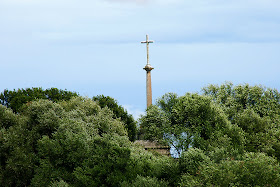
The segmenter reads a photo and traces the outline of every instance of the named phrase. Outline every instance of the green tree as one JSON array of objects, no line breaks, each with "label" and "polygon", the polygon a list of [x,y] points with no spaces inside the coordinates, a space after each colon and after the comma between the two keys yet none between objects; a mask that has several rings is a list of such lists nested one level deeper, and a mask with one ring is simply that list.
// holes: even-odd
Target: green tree
[{"label": "green tree", "polygon": [[243,129],[246,135],[246,144],[245,149],[246,151],[259,152],[259,151],[268,153],[269,155],[276,156],[280,161],[280,137],[279,139],[280,131],[280,94],[277,90],[263,87],[264,86],[250,86],[247,84],[234,86],[232,83],[225,83],[220,86],[216,85],[210,85],[202,90],[205,95],[210,96],[214,102],[221,106],[231,122],[232,123],[237,125]]},{"label": "green tree", "polygon": [[114,118],[119,118],[123,121],[128,132],[128,134],[130,141],[135,141],[136,137],[137,128],[136,127],[136,123],[132,115],[127,113],[127,112],[123,107],[118,104],[116,100],[108,96],[100,95],[93,97],[93,100],[97,102],[101,107],[102,108],[107,107],[111,110],[112,110],[114,114]]},{"label": "green tree", "polygon": [[194,94],[187,94],[181,97],[171,93],[166,94],[158,100],[157,105],[151,106],[140,120],[141,130],[145,138],[176,146],[180,157],[175,159],[145,151],[143,147],[134,144],[129,140],[125,122],[111,108],[103,103],[110,103],[117,109],[115,100],[104,96],[99,98],[104,102],[95,102],[91,99],[80,97],[73,97],[69,100],[50,101],[45,99],[32,101],[22,105],[20,112],[16,113],[6,106],[0,105],[0,186],[280,186],[280,171],[279,167],[280,143],[279,116],[277,94],[275,90],[272,95],[262,93],[259,100],[255,99],[249,104],[248,94],[257,95],[255,91],[260,89],[247,86],[235,88],[228,86],[212,88],[215,92],[204,93],[204,95]]},{"label": "green tree", "polygon": [[60,90],[56,88],[52,88],[44,90],[41,88],[28,88],[26,89],[20,89],[11,91],[7,90],[3,90],[5,91],[0,94],[0,103],[5,106],[12,109],[15,113],[19,112],[21,107],[25,104],[31,101],[38,99],[47,99],[56,102],[62,100],[68,100],[72,98],[70,97],[77,96],[79,95],[77,93],[64,90]]},{"label": "green tree", "polygon": [[227,119],[227,117],[219,106],[212,101],[211,98],[205,96],[201,96],[197,94],[189,94],[179,97],[170,93],[163,96],[157,103],[158,106],[153,106],[147,109],[147,114],[143,116],[140,120],[141,129],[146,139],[159,141],[174,146],[180,156],[181,152],[186,150],[190,147],[202,148],[203,150],[212,149],[215,144],[219,147],[223,145],[229,149],[240,151],[242,150],[243,142],[242,130],[236,126],[231,124]]},{"label": "green tree", "polygon": [[261,117],[267,116],[274,122],[279,123],[280,107],[280,93],[275,89],[268,88],[261,86],[251,86],[248,84],[239,85],[235,86],[231,83],[225,83],[220,86],[216,85],[210,85],[202,89],[204,95],[211,96],[214,101],[220,105],[224,107],[224,111],[227,113],[230,120],[233,120],[236,115],[242,112],[247,109],[251,109]]},{"label": "green tree", "polygon": [[167,182],[165,181],[161,181],[156,178],[146,177],[140,176],[138,175],[134,181],[130,183],[129,183],[126,181],[122,183],[121,182],[121,186],[126,187],[128,186],[133,187],[167,187],[169,186]]},{"label": "green tree", "polygon": [[[189,163],[192,167],[194,162],[195,175],[191,172],[188,171],[183,174],[181,179],[180,186],[272,186],[276,187],[280,185],[280,173],[279,164],[276,159],[268,156],[263,153],[246,153],[243,157],[238,160],[231,160],[233,159],[224,160],[218,163],[216,163],[209,161],[209,158],[199,151],[195,151],[196,153],[192,153],[188,155],[184,159],[186,168],[190,168]],[[194,158],[193,155],[198,156],[198,159]],[[194,159],[195,161],[191,160]]]},{"label": "green tree", "polygon": [[119,119],[114,118],[114,114],[108,107],[102,108],[95,102],[90,99],[80,97],[76,97],[66,101],[54,102],[47,100],[38,100],[28,104],[20,114],[15,114],[9,109],[3,106],[0,107],[0,116],[5,116],[2,125],[0,133],[0,155],[1,159],[0,174],[0,182],[2,186],[80,186],[118,186],[122,183],[132,184],[137,176],[141,176],[136,184],[147,181],[152,184],[166,184],[170,181],[175,184],[176,177],[176,162],[170,158],[163,156],[156,156],[133,144],[128,138],[123,122]]},{"label": "green tree", "polygon": [[[101,143],[107,139],[102,137],[109,137],[109,139],[117,139],[116,136],[120,136],[123,139],[128,141],[126,132],[121,121],[113,119],[113,113],[108,109],[101,109],[96,103],[89,99],[85,99],[78,97],[67,101],[56,103],[46,100],[35,101],[26,106],[25,110],[19,115],[13,114],[17,121],[14,125],[1,132],[0,141],[4,143],[1,146],[1,183],[5,186],[24,186],[29,185],[33,176],[32,184],[42,184],[38,186],[48,185],[54,180],[63,179],[68,182],[73,180],[74,171],[78,166],[82,164],[86,157],[89,156],[86,151],[90,145],[87,141],[91,142],[101,150],[102,149],[106,150],[103,144],[97,145],[99,137]],[[42,174],[50,167],[54,167],[51,174],[48,178]],[[54,165],[48,165],[49,162],[54,163]],[[100,164],[105,160],[99,160]]]},{"label": "green tree", "polygon": [[30,184],[30,181],[34,174],[34,169],[38,163],[37,146],[37,141],[44,135],[51,135],[58,127],[61,114],[63,110],[59,105],[46,100],[41,100],[37,102],[32,102],[22,115],[13,114],[15,118],[10,121],[16,120],[16,122],[6,130],[1,136],[3,144],[0,151],[1,153],[3,152],[6,154],[2,158],[1,168],[3,177],[0,183],[4,186],[25,186]]}]

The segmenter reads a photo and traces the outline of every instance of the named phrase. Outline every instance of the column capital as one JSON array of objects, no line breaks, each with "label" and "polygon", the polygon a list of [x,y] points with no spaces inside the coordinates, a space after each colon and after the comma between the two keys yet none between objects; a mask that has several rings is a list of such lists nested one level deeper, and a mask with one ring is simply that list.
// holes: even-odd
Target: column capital
[{"label": "column capital", "polygon": [[147,71],[150,71],[154,69],[150,64],[147,64],[143,69]]}]

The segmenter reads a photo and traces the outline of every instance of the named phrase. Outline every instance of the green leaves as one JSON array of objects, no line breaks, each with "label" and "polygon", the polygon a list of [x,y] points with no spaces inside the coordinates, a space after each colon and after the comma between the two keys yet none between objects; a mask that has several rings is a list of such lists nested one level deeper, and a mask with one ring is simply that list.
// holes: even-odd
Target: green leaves
[{"label": "green leaves", "polygon": [[260,86],[250,86],[247,84],[234,86],[230,83],[227,83],[220,86],[211,85],[203,89],[205,95],[212,97],[213,101],[219,105],[223,110],[227,116],[231,123],[235,124],[242,129],[245,133],[246,141],[245,150],[252,152],[259,152],[259,151],[267,153],[272,156],[277,156],[278,160],[280,160],[278,152],[279,151],[278,144],[279,138],[280,118],[280,93],[276,90],[271,89]]},{"label": "green leaves", "polygon": [[211,85],[204,89],[204,95],[186,93],[186,95],[179,97],[175,94],[167,93],[157,101],[157,106],[153,106],[147,109],[147,113],[139,120],[144,138],[167,143],[175,147],[179,155],[179,166],[177,169],[181,176],[179,186],[280,186],[279,154],[280,148],[280,132],[279,128],[280,110],[280,95],[278,91],[258,86],[240,85],[234,86],[230,82],[220,86]]},{"label": "green leaves", "polygon": [[26,89],[20,89],[11,91],[7,90],[3,90],[5,91],[0,94],[0,103],[5,106],[12,109],[14,113],[16,113],[20,112],[22,106],[25,104],[35,100],[41,99],[45,99],[50,100],[56,102],[63,100],[68,100],[78,95],[77,93],[64,90],[60,90],[56,88],[52,88],[44,90],[41,88],[28,88]]},{"label": "green leaves", "polygon": [[220,105],[224,107],[224,111],[228,114],[230,120],[235,115],[240,112],[244,111],[246,109],[251,109],[261,117],[268,116],[273,120],[279,120],[278,116],[280,115],[280,94],[277,90],[263,87],[261,86],[249,86],[248,84],[233,86],[233,83],[226,83],[220,86],[216,85],[210,85],[207,87],[203,88],[204,95],[211,96],[214,101]]},{"label": "green leaves", "polygon": [[[143,138],[164,144],[173,145],[180,156],[176,159],[145,151],[143,147],[135,145],[128,139],[133,140],[135,123],[132,117],[110,97],[99,96],[93,99],[74,97],[64,100],[59,91],[55,89],[46,95],[51,98],[58,98],[58,100],[33,100],[21,106],[19,112],[16,113],[4,106],[0,105],[0,186],[280,186],[280,171],[279,167],[280,149],[280,110],[279,93],[275,90],[255,86],[243,85],[235,86],[228,83],[220,86],[211,85],[204,89],[204,95],[188,93],[180,97],[175,94],[169,93],[160,98],[155,105],[148,108],[146,115],[142,116],[139,121]],[[41,90],[27,89],[19,91],[20,97],[14,100],[9,97],[18,96],[16,92],[6,93],[6,107],[15,101],[25,101],[29,98],[37,97]]]},{"label": "green leaves", "polygon": [[[235,144],[230,142],[233,139],[243,139],[240,137],[243,133],[229,133],[231,126],[226,115],[220,107],[212,101],[210,97],[203,96],[196,94],[189,94],[179,97],[170,93],[163,96],[162,98],[158,100],[159,106],[153,106],[147,109],[147,114],[140,119],[140,126],[144,135],[144,138],[151,140],[168,143],[170,146],[174,146],[180,156],[181,151],[186,151],[190,146],[204,149],[208,149],[210,142],[214,142],[216,141],[225,134],[229,137],[227,142],[231,145]],[[243,143],[243,140],[238,143]],[[238,130],[236,127],[234,130]]]},{"label": "green leaves", "polygon": [[[35,186],[48,186],[53,181],[58,181],[62,178],[66,183],[74,184],[76,179],[74,171],[90,158],[90,160],[106,151],[108,155],[113,154],[116,159],[122,154],[127,155],[124,159],[127,163],[127,157],[129,157],[129,152],[128,148],[123,148],[127,151],[123,154],[121,146],[128,145],[127,133],[121,121],[113,118],[114,113],[107,108],[101,109],[93,100],[77,97],[67,101],[57,103],[47,100],[41,100],[35,101],[26,106],[24,111],[19,115],[15,115],[8,109],[3,109],[0,114],[4,116],[2,123],[3,129],[0,135],[0,140],[3,144],[1,147],[1,175],[10,177],[1,177],[1,184],[21,186],[31,184]],[[106,160],[102,155],[99,159],[95,160],[95,164],[102,163]],[[112,163],[111,155],[107,157],[110,166],[119,167]],[[107,168],[106,172],[111,169]]]},{"label": "green leaves", "polygon": [[127,112],[122,106],[118,105],[117,101],[114,99],[108,96],[105,97],[104,95],[98,95],[100,96],[93,97],[93,100],[97,102],[101,108],[105,108],[106,107],[110,109],[114,114],[113,118],[118,118],[123,122],[128,133],[128,134],[130,141],[135,141],[136,137],[136,131],[137,131],[136,127],[136,123],[133,118],[132,115],[128,114]]}]

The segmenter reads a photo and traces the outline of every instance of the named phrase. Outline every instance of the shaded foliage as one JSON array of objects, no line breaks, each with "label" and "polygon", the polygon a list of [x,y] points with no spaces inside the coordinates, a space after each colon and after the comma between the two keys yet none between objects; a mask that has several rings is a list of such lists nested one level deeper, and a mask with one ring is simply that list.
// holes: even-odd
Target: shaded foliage
[{"label": "shaded foliage", "polygon": [[[188,162],[185,163],[186,167],[191,169],[183,174],[180,182],[180,186],[275,186],[279,186],[280,182],[280,173],[279,164],[277,160],[262,153],[246,153],[243,157],[238,160],[230,159],[222,161],[218,163],[211,162],[201,151],[197,150],[195,154],[197,158],[193,157],[193,153],[181,159]],[[191,168],[188,164],[189,162],[191,166],[196,166]],[[192,161],[193,158],[197,161]]]},{"label": "shaded foliage", "polygon": [[35,100],[21,106],[20,112],[15,113],[9,108],[0,104],[0,186],[136,186],[268,186],[280,187],[280,171],[279,162],[280,148],[279,107],[278,92],[260,87],[251,87],[247,85],[234,86],[228,83],[220,86],[210,86],[206,88],[203,95],[189,93],[182,96],[170,93],[166,94],[158,100],[157,105],[151,106],[139,121],[141,126],[141,130],[145,138],[174,146],[177,150],[179,155],[176,159],[145,151],[143,147],[132,143],[125,121],[127,113],[124,109],[118,106],[115,100],[109,97],[99,96],[93,100],[81,97],[73,97],[68,100],[53,101],[49,100]]},{"label": "shaded foliage", "polygon": [[1,120],[0,143],[0,156],[1,160],[0,173],[0,186],[107,186],[118,186],[123,182],[134,184],[134,180],[138,175],[141,180],[145,178],[152,183],[158,180],[159,184],[165,184],[164,180],[172,179],[172,171],[176,165],[171,158],[165,157],[158,157],[150,153],[146,152],[140,147],[135,147],[128,138],[123,122],[119,119],[115,119],[113,112],[106,107],[102,108],[93,100],[77,97],[69,100],[55,103],[48,100],[40,100],[29,103],[21,114],[16,114],[7,108],[1,105],[0,116],[5,116],[5,120]]},{"label": "shaded foliage", "polygon": [[145,115],[140,118],[141,129],[145,139],[163,142],[175,147],[179,155],[178,162],[178,166],[175,170],[180,177],[179,182],[171,184],[178,186],[280,186],[279,154],[280,153],[279,138],[280,112],[279,91],[259,86],[239,85],[234,87],[231,83],[227,83],[220,86],[211,85],[203,89],[203,95],[186,93],[188,94],[180,97],[172,93],[168,93],[163,96],[157,101],[157,105],[148,108]]},{"label": "shaded foliage", "polygon": [[184,151],[186,151],[190,146],[206,150],[211,148],[215,144],[220,144],[217,146],[224,146],[232,150],[232,153],[242,151],[244,142],[243,131],[238,127],[230,123],[222,109],[212,101],[210,97],[201,96],[197,94],[187,94],[178,98],[173,94],[170,93],[163,96],[158,102],[158,106],[153,106],[147,109],[147,114],[140,119],[141,130],[145,138],[151,140],[155,140],[174,146],[179,155]]},{"label": "shaded foliage", "polygon": [[230,120],[233,120],[236,115],[242,112],[247,109],[251,109],[261,117],[267,116],[274,122],[279,122],[280,108],[280,93],[275,89],[268,88],[261,86],[251,86],[248,84],[234,86],[232,83],[225,83],[220,86],[216,85],[210,85],[202,89],[204,95],[211,96],[214,101],[224,107],[224,111],[227,113]]},{"label": "shaded foliage", "polygon": [[122,106],[118,105],[117,101],[114,99],[108,96],[100,95],[93,97],[93,100],[98,102],[98,103],[101,107],[102,108],[107,107],[111,110],[112,110],[114,114],[114,118],[119,118],[123,121],[128,132],[128,134],[130,141],[135,141],[137,132],[136,123],[132,115],[127,113],[127,112]]},{"label": "shaded foliage", "polygon": [[70,97],[77,96],[79,95],[77,93],[64,90],[60,90],[56,88],[52,88],[44,90],[41,88],[28,88],[26,89],[20,89],[11,91],[7,90],[3,90],[5,91],[0,94],[0,103],[5,106],[12,109],[15,113],[19,112],[21,107],[25,104],[31,101],[38,99],[47,99],[56,102],[62,100],[68,100],[72,98]]},{"label": "shaded foliage", "polygon": [[210,96],[214,102],[221,106],[227,115],[232,124],[235,124],[243,129],[246,135],[246,144],[245,149],[246,151],[257,152],[261,151],[267,153],[272,156],[276,156],[280,161],[280,147],[279,140],[280,131],[279,133],[280,125],[280,94],[277,90],[263,87],[261,86],[250,86],[247,84],[234,86],[232,83],[226,83],[220,86],[216,85],[210,85],[202,90],[205,95]]}]

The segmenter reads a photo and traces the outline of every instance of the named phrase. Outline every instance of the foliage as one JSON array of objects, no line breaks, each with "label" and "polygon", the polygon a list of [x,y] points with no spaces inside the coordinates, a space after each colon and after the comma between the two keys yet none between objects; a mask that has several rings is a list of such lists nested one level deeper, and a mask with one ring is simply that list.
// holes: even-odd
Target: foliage
[{"label": "foliage", "polygon": [[190,148],[189,150],[183,153],[179,160],[179,164],[180,170],[182,173],[187,173],[191,175],[197,175],[202,167],[209,164],[210,165],[212,161],[211,160],[202,150],[194,148]]},{"label": "foliage", "polygon": [[100,95],[97,96],[93,97],[93,100],[98,102],[98,103],[101,107],[102,108],[107,107],[111,110],[112,110],[114,114],[114,118],[120,118],[122,122],[123,121],[128,132],[128,134],[130,141],[135,141],[136,137],[136,131],[137,131],[136,127],[136,123],[133,118],[132,115],[128,114],[127,112],[122,106],[118,105],[117,101],[114,99],[108,96]]},{"label": "foliage", "polygon": [[221,143],[226,146],[226,144],[231,145],[230,149],[242,149],[244,139],[242,136],[242,130],[236,126],[233,125],[228,121],[226,116],[220,107],[211,100],[211,98],[205,96],[201,96],[197,94],[187,94],[178,98],[175,94],[170,93],[163,96],[158,102],[158,106],[153,106],[147,109],[147,114],[140,119],[140,125],[146,139],[152,140],[156,140],[160,142],[164,142],[175,147],[177,152],[179,155],[190,147],[197,147],[205,150],[210,149],[213,144],[220,140]]},{"label": "foliage", "polygon": [[262,153],[246,153],[241,160],[225,160],[219,163],[215,163],[211,162],[203,163],[197,170],[195,175],[188,173],[184,174],[181,179],[180,186],[275,186],[279,186],[280,182],[280,173],[279,164],[277,160]]},{"label": "foliage", "polygon": [[259,186],[280,186],[280,168],[279,161],[280,155],[279,100],[277,91],[261,87],[244,85],[234,86],[228,83],[220,86],[210,86],[204,89],[204,95],[186,93],[183,97],[170,93],[166,94],[158,100],[157,105],[149,107],[146,114],[140,118],[141,131],[146,139],[152,140],[175,146],[180,156],[176,159],[145,151],[143,147],[132,143],[129,139],[125,119],[126,111],[117,105],[116,101],[109,97],[100,96],[92,100],[87,98],[79,97],[73,97],[68,100],[34,100],[21,106],[20,112],[15,113],[4,105],[0,105],[0,186],[124,186]]},{"label": "foliage", "polygon": [[232,83],[225,83],[220,86],[216,85],[210,85],[202,89],[204,94],[212,97],[214,101],[224,107],[224,111],[228,114],[229,120],[234,119],[235,115],[242,112],[247,109],[251,109],[261,117],[268,116],[275,122],[279,122],[280,108],[280,93],[275,89],[266,88],[261,86],[250,86],[247,84],[234,86]]},{"label": "foliage", "polygon": [[5,106],[12,109],[15,113],[19,112],[22,105],[34,100],[39,99],[47,99],[56,102],[62,100],[68,100],[72,97],[74,96],[78,96],[77,93],[64,90],[60,90],[56,88],[52,88],[44,90],[41,88],[28,88],[26,89],[20,89],[11,91],[7,90],[3,90],[5,91],[0,94],[0,103]]},{"label": "foliage", "polygon": [[259,86],[239,85],[234,87],[230,82],[220,86],[211,85],[203,89],[203,95],[186,93],[188,94],[179,97],[175,94],[171,93],[166,94],[157,101],[157,105],[148,108],[146,114],[140,118],[141,129],[145,139],[154,140],[172,145],[176,148],[179,154],[178,162],[178,166],[175,170],[180,177],[180,183],[172,183],[173,185],[186,186],[279,186],[280,184],[279,155],[280,157],[280,129],[280,95],[277,90],[269,89]]},{"label": "foliage", "polygon": [[263,87],[261,86],[249,86],[248,84],[235,86],[231,83],[227,83],[220,86],[214,85],[210,85],[203,89],[204,95],[210,96],[213,100],[213,101],[221,106],[227,115],[229,120],[234,124],[242,128],[245,133],[246,141],[245,150],[252,152],[259,152],[259,151],[267,153],[272,156],[276,156],[280,161],[280,147],[279,140],[280,131],[279,133],[280,125],[280,94],[277,90]]},{"label": "foliage", "polygon": [[17,117],[13,112],[11,109],[7,109],[5,106],[1,105],[0,106],[0,128],[4,128],[6,129],[10,127],[11,126],[13,126],[16,122],[17,124]]},{"label": "foliage", "polygon": [[[2,157],[1,173],[5,176],[10,177],[3,177],[1,183],[7,186],[13,185],[17,186],[28,185],[33,177],[32,184],[37,185],[39,180],[40,186],[44,184],[48,185],[53,180],[57,180],[62,179],[68,182],[72,176],[77,163],[82,164],[82,160],[91,152],[85,152],[89,146],[85,140],[89,141],[93,141],[89,136],[94,136],[96,141],[105,135],[112,138],[116,136],[126,137],[126,132],[123,127],[123,125],[119,120],[113,119],[113,113],[108,109],[102,109],[94,102],[88,99],[79,98],[79,97],[60,103],[53,103],[52,101],[42,100],[30,103],[21,115],[17,123],[9,128],[2,136],[0,141],[4,141],[4,145],[0,148],[8,154]],[[46,176],[43,174],[53,167],[53,162],[55,169],[51,169],[52,173]],[[100,164],[103,161],[99,160]]]},{"label": "foliage", "polygon": [[178,181],[180,177],[180,175],[177,161],[170,157],[154,155],[152,152],[144,151],[143,148],[133,146],[131,149],[131,153],[127,168],[128,173],[126,173],[128,182],[132,183],[138,175],[144,177],[150,177],[154,178],[155,177],[162,181],[169,182],[170,185],[174,186]]},{"label": "foliage", "polygon": [[126,181],[122,183],[121,182],[121,186],[126,187],[128,186],[133,187],[167,187],[168,185],[168,183],[164,181],[161,181],[156,178],[146,177],[140,176],[138,175],[135,180],[131,183],[129,183]]},{"label": "foliage", "polygon": [[[176,164],[171,158],[155,156],[139,147],[135,147],[129,140],[123,122],[119,119],[114,119],[114,113],[106,107],[102,108],[94,101],[80,97],[76,97],[69,100],[55,103],[48,100],[41,100],[35,101],[26,105],[25,110],[19,114],[15,114],[8,108],[1,105],[0,116],[5,116],[5,120],[1,121],[2,127],[0,135],[0,139],[1,143],[0,148],[1,163],[0,172],[0,182],[2,186],[111,186],[118,186],[121,182],[133,183],[134,179],[139,175],[143,176],[150,184],[168,184],[162,180],[174,178],[171,170],[176,169]],[[141,183],[142,179],[134,184]]]},{"label": "foliage", "polygon": [[69,183],[68,185],[65,181],[61,180],[60,180],[58,181],[52,182],[50,186],[51,187],[69,187]]}]

